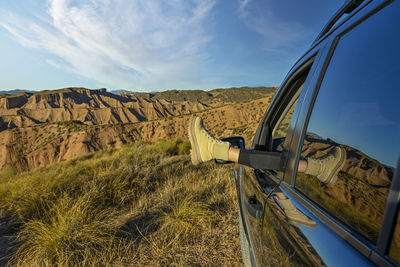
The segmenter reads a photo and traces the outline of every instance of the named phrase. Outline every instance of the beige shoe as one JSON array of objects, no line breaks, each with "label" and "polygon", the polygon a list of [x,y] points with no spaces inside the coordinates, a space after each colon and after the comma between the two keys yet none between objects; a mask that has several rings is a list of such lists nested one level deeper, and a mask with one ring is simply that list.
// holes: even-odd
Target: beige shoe
[{"label": "beige shoe", "polygon": [[339,172],[343,167],[345,163],[346,157],[346,152],[344,148],[338,146],[333,149],[326,155],[322,158],[318,159],[307,158],[308,163],[305,172],[307,174],[316,176],[321,182],[325,183],[328,187],[332,187],[336,183],[338,176],[337,176]]},{"label": "beige shoe", "polygon": [[228,161],[228,157],[230,144],[229,142],[223,142],[217,139],[210,134],[204,127],[202,118],[198,116],[191,116],[189,124],[189,139],[192,147],[191,152],[191,159],[193,164],[196,165],[208,161],[212,159],[219,159],[223,160]]},{"label": "beige shoe", "polygon": [[278,199],[279,203],[280,202],[289,223],[295,226],[299,226],[301,225],[306,226],[312,228],[316,228],[317,224],[312,220],[305,215],[299,210],[293,204],[290,199]]}]

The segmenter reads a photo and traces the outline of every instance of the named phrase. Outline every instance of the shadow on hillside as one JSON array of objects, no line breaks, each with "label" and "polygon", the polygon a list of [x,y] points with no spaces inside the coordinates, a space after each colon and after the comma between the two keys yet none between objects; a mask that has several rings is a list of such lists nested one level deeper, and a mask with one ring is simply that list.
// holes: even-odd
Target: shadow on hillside
[{"label": "shadow on hillside", "polygon": [[144,214],[138,217],[132,219],[127,222],[122,228],[123,231],[129,233],[123,237],[132,239],[130,241],[135,243],[137,245],[141,243],[144,238],[149,235],[155,232],[159,229],[159,225],[153,222],[154,218],[156,218],[157,214],[156,212],[145,212]]},{"label": "shadow on hillside", "polygon": [[220,214],[224,215],[228,213],[229,213],[230,206],[225,202],[221,200],[221,201],[216,202],[209,205],[209,209],[214,212],[218,211]]}]

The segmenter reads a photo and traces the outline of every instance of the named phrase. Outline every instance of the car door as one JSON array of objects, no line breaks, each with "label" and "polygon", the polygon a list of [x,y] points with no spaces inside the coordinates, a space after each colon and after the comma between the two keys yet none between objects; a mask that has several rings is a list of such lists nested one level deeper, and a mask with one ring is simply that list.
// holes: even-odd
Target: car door
[{"label": "car door", "polygon": [[[254,259],[254,264],[260,266],[271,265],[270,259],[274,258],[278,260],[275,256],[266,256],[265,251],[265,242],[261,233],[264,227],[263,221],[264,215],[268,213],[268,209],[265,205],[267,200],[271,198],[273,189],[277,187],[279,180],[283,178],[283,173],[278,173],[273,171],[269,172],[262,170],[257,170],[247,167],[241,166],[240,190],[239,199],[241,212],[244,219],[243,223],[246,227]],[[274,115],[266,117],[260,125],[256,135],[255,140],[275,140],[275,144],[271,143],[269,148],[266,143],[254,141],[255,148],[259,150],[270,150],[279,151],[285,153],[283,146],[285,140],[291,137],[287,135],[292,118],[296,118],[295,108],[299,103],[300,94],[304,88],[308,86],[308,81],[315,70],[315,64],[317,57],[311,54],[304,62],[290,77],[277,94],[271,105],[273,108],[266,113]]]},{"label": "car door", "polygon": [[[266,195],[263,200],[263,215],[261,228],[257,234],[260,236],[260,254],[262,266],[273,265],[280,265],[284,263],[289,263],[291,258],[295,258],[298,260],[290,262],[300,265],[310,265],[310,263],[320,263],[321,261],[313,258],[299,250],[290,238],[296,232],[291,228],[285,213],[279,196],[283,196],[283,192],[280,189],[279,185],[285,178],[285,172],[273,170],[255,170],[254,172],[258,183],[262,190]],[[319,61],[321,57],[316,49],[316,51],[305,57],[302,63],[297,66],[282,87],[281,92],[277,96],[262,124],[264,128],[259,130],[266,136],[259,136],[258,143],[254,145],[259,149],[264,149],[270,151],[281,152],[284,157],[288,159],[287,155],[290,153],[289,146],[291,142],[293,128],[295,125],[299,110],[303,103],[305,93],[316,70]],[[262,140],[266,140],[265,144]]]},{"label": "car door", "polygon": [[[349,21],[348,26],[331,37],[331,53],[327,59],[327,67],[321,74],[321,79],[310,98],[313,104],[308,113],[304,112],[305,123],[300,131],[302,135],[300,142],[294,145],[300,148],[296,162],[300,160],[318,160],[323,158],[335,149],[342,149],[345,153],[346,159],[333,185],[327,186],[317,176],[293,171],[294,195],[300,196],[310,208],[319,220],[321,230],[327,226],[333,237],[324,242],[315,237],[324,235],[309,235],[309,240],[326,264],[337,265],[345,264],[351,256],[343,254],[351,254],[355,263],[359,260],[358,253],[377,262],[389,264],[382,256],[387,253],[378,242],[389,227],[385,226],[383,219],[387,211],[387,201],[394,177],[396,163],[400,153],[400,122],[399,117],[400,109],[396,99],[400,98],[398,83],[400,53],[398,48],[400,44],[400,31],[398,25],[398,18],[400,14],[400,1],[374,1],[366,10]],[[334,248],[347,245],[347,249],[340,249],[342,257],[335,257]],[[381,242],[388,244],[388,239]]]},{"label": "car door", "polygon": [[[393,203],[386,201],[391,189],[397,158],[400,153],[399,142],[400,133],[399,106],[395,103],[400,97],[397,83],[400,66],[398,17],[400,13],[399,1],[375,1],[369,7],[346,22],[338,31],[321,43],[315,60],[301,91],[282,147],[276,144],[275,134],[284,126],[286,109],[279,109],[281,103],[292,103],[290,96],[297,94],[282,91],[266,117],[258,134],[255,146],[268,149],[279,149],[287,159],[284,171],[261,170],[257,180],[264,180],[264,185],[271,194],[264,206],[260,251],[266,259],[258,261],[266,265],[305,265],[322,266],[326,265],[341,266],[351,265],[364,266],[372,264],[368,259],[380,264],[391,264],[386,254],[392,259],[398,259],[398,251],[392,248],[398,246],[398,227],[393,234],[388,234],[383,219]],[[337,181],[329,188],[316,176],[297,171],[301,161],[321,160],[327,157],[335,147],[344,149],[346,156],[345,163],[339,172]],[[284,194],[298,212],[305,216],[304,223],[292,223],[276,193]],[[274,181],[279,187],[270,186]],[[385,246],[378,243],[382,239]],[[392,214],[393,221],[397,218]],[[391,237],[386,239],[381,236]]]}]

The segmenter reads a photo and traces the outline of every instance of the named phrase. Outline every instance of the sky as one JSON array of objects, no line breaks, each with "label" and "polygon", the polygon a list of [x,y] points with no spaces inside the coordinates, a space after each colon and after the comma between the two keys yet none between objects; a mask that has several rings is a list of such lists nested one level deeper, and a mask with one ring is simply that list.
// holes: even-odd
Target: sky
[{"label": "sky", "polygon": [[345,0],[332,0],[328,1],[312,0],[171,0],[28,0],[21,1],[2,0],[0,4],[0,90],[26,89],[31,90],[53,89],[76,86],[90,88],[120,89],[138,91],[160,91],[174,89],[208,89],[238,86],[279,86],[292,65],[310,46],[327,21]]}]

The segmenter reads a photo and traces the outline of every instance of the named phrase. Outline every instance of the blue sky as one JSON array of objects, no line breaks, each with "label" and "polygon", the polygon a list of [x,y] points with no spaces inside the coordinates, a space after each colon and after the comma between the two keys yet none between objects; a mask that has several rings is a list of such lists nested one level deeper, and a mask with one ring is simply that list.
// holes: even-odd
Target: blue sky
[{"label": "blue sky", "polygon": [[331,15],[343,4],[343,0],[320,1],[270,0],[157,0],[79,0],[27,0],[23,1],[1,0],[0,5],[0,51],[2,59],[0,65],[0,90],[10,90],[18,88],[34,90],[52,89],[73,86],[92,88],[124,89],[139,91],[159,91],[171,89],[207,89],[237,86],[278,86],[291,66],[309,46]]}]

